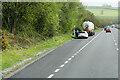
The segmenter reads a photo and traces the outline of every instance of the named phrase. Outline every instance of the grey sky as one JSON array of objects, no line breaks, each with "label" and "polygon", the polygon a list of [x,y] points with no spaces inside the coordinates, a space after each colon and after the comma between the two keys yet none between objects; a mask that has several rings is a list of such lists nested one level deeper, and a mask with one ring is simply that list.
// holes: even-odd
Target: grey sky
[{"label": "grey sky", "polygon": [[120,0],[80,0],[80,3],[81,1],[84,5],[91,6],[101,6],[103,4],[110,4],[114,7],[118,7],[118,3]]}]

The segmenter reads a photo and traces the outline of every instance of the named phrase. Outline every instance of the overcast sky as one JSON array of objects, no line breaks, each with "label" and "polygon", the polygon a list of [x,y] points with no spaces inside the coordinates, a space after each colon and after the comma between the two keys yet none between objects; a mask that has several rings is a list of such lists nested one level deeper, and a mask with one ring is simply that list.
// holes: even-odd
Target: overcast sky
[{"label": "overcast sky", "polygon": [[120,0],[80,0],[80,3],[81,1],[84,5],[91,6],[101,6],[103,4],[110,4],[114,7],[118,7],[118,3]]}]

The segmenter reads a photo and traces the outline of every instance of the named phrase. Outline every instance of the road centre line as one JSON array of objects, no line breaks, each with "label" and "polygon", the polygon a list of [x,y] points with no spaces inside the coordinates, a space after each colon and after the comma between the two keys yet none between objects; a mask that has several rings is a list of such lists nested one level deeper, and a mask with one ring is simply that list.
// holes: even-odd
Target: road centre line
[{"label": "road centre line", "polygon": [[78,54],[73,54],[76,56]]},{"label": "road centre line", "polygon": [[90,41],[84,46],[78,51],[80,52],[82,50],[89,44],[96,38],[104,31],[102,31]]},{"label": "road centre line", "polygon": [[119,49],[120,48],[117,48],[117,52]]},{"label": "road centre line", "polygon": [[61,68],[65,66],[63,65],[60,66]]},{"label": "road centre line", "polygon": [[73,59],[71,58],[67,59],[69,60]]},{"label": "road centre line", "polygon": [[74,56],[71,57],[74,58]]},{"label": "road centre line", "polygon": [[67,61],[65,61],[65,64],[69,62]]},{"label": "road centre line", "polygon": [[79,53],[78,51],[77,53]]},{"label": "road centre line", "polygon": [[[76,53],[78,53],[83,49],[90,43],[104,31],[102,31],[90,41],[84,46],[79,50],[80,51]],[[52,75],[48,76],[48,78],[52,78],[54,75],[55,74],[50,74]],[[68,59],[69,61],[76,56],[72,56],[72,57]],[[57,72],[61,69],[57,69],[53,72]],[[59,67],[64,67],[66,65],[62,65]],[[65,64],[69,62],[67,61],[65,61]],[[73,54],[76,55],[78,54]]]},{"label": "road centre line", "polygon": [[115,43],[115,40],[114,41]]},{"label": "road centre line", "polygon": [[57,69],[53,72],[57,72],[61,69]]},{"label": "road centre line", "polygon": [[50,74],[52,75],[48,76],[48,78],[52,78],[54,75],[55,74]]}]

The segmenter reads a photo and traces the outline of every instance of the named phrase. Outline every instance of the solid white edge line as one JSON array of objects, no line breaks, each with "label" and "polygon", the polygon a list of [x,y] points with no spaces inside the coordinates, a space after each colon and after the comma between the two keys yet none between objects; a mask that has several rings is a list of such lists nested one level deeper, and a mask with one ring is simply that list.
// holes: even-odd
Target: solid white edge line
[{"label": "solid white edge line", "polygon": [[53,72],[57,72],[61,69],[57,69]]},{"label": "solid white edge line", "polygon": [[48,78],[52,78],[54,75],[55,74],[50,74],[52,75],[48,76]]}]

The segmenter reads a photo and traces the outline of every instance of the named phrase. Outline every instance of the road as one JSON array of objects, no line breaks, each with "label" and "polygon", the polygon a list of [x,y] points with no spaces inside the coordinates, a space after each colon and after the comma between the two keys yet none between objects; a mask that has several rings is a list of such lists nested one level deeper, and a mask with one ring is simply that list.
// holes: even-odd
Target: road
[{"label": "road", "polygon": [[114,28],[112,30],[112,33],[107,33],[103,31],[98,32],[97,31],[95,36],[92,36],[87,39],[76,39],[64,44],[48,54],[39,60],[32,64],[27,67],[10,78],[118,78],[118,30]]}]

